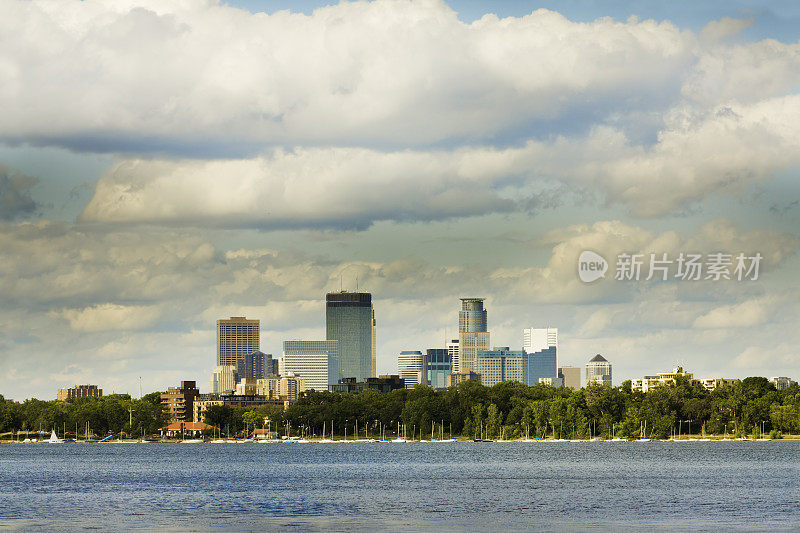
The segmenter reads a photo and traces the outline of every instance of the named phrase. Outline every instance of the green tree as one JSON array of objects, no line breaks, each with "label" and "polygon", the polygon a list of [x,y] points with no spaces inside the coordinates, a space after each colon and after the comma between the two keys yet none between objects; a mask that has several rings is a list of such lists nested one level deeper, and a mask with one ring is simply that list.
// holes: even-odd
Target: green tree
[{"label": "green tree", "polygon": [[486,422],[487,430],[487,435],[491,438],[497,437],[501,435],[501,430],[503,417],[502,413],[495,404],[490,404],[487,410]]}]

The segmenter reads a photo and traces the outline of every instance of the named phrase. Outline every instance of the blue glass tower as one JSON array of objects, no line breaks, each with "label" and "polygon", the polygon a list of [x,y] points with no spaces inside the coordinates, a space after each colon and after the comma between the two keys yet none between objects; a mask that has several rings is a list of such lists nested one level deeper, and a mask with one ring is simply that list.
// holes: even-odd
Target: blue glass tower
[{"label": "blue glass tower", "polygon": [[372,376],[373,370],[374,338],[374,317],[371,294],[365,293],[341,291],[343,292],[328,293],[326,297],[326,340],[338,340],[338,353],[339,373],[340,377],[345,378],[355,377],[359,381],[363,381]]},{"label": "blue glass tower", "polygon": [[527,385],[537,385],[539,382],[539,378],[558,378],[557,365],[557,349],[554,345],[547,348],[533,353],[527,353],[528,363],[527,368],[528,372],[527,381]]},{"label": "blue glass tower", "polygon": [[436,389],[445,389],[447,386],[447,375],[452,374],[452,362],[451,355],[447,349],[427,349],[428,379],[430,386]]}]

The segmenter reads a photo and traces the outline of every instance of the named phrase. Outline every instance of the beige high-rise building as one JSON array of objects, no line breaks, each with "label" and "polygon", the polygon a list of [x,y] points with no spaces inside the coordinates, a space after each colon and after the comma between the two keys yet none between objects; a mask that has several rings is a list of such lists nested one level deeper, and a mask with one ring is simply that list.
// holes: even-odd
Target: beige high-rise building
[{"label": "beige high-rise building", "polygon": [[581,387],[581,370],[579,367],[565,366],[563,367],[559,367],[558,372],[558,377],[563,379],[563,385],[574,390],[579,390]]},{"label": "beige high-rise building", "polygon": [[290,401],[296,401],[300,393],[307,391],[305,380],[288,370],[285,375],[266,378],[256,380],[256,393],[264,396],[270,399],[282,399]]},{"label": "beige high-rise building", "polygon": [[658,373],[657,375],[644,376],[642,379],[635,379],[631,381],[631,386],[633,391],[646,393],[656,388],[671,385],[675,385],[678,377],[686,378],[690,382],[694,382],[692,373],[685,372],[682,367],[676,367],[673,372]]},{"label": "beige high-rise building", "polygon": [[195,398],[200,394],[195,381],[181,381],[179,387],[170,387],[167,392],[161,394],[161,405],[170,422],[175,422],[179,421],[190,422],[194,420],[194,409],[193,405]]},{"label": "beige high-rise building", "polygon": [[487,313],[483,306],[484,298],[461,298],[462,307],[459,313],[459,349],[457,365],[454,364],[454,372],[475,371],[475,363],[478,350],[490,350],[490,336],[487,330]]},{"label": "beige high-rise building", "polygon": [[481,381],[481,375],[473,371],[463,371],[461,372],[454,372],[447,375],[446,380],[447,387],[456,386],[461,383],[472,380]]},{"label": "beige high-rise building", "polygon": [[246,355],[258,351],[260,342],[260,323],[258,319],[253,320],[242,317],[232,317],[228,319],[217,320],[217,366],[236,366],[237,360],[242,358]]},{"label": "beige high-rise building", "polygon": [[74,387],[57,389],[57,400],[64,401],[71,399],[89,397],[102,397],[103,390],[96,385],[75,385]]}]

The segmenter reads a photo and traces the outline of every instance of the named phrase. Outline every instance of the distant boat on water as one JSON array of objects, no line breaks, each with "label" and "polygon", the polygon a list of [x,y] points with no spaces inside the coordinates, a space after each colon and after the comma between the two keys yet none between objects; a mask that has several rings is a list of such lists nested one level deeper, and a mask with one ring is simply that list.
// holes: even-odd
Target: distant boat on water
[{"label": "distant boat on water", "polygon": [[53,428],[50,438],[46,441],[43,442],[52,443],[63,443],[64,441],[57,436],[55,431]]}]

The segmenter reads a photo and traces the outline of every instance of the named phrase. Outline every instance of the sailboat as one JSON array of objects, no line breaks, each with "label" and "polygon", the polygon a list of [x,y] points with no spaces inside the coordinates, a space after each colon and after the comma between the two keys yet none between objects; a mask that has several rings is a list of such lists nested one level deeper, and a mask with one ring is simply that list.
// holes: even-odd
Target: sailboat
[{"label": "sailboat", "polygon": [[51,435],[49,439],[43,442],[52,443],[63,443],[64,441],[57,436],[55,430],[53,429],[51,433]]},{"label": "sailboat", "polygon": [[323,426],[322,438],[318,441],[321,443],[329,443],[333,442],[332,438],[328,438],[327,433],[327,425],[326,421],[324,421]]},{"label": "sailboat", "polygon": [[650,442],[651,439],[647,437],[646,429],[647,427],[647,421],[645,420],[642,426],[642,423],[640,423],[640,437],[637,442]]},{"label": "sailboat", "polygon": [[698,440],[703,441],[710,441],[710,440],[707,436],[706,438],[705,429],[705,422],[703,422],[701,432],[701,438]]},{"label": "sailboat", "polygon": [[88,420],[86,423],[86,437],[84,441],[82,442],[87,443],[96,443],[99,442],[95,439],[91,439],[89,438],[90,434],[90,428]]},{"label": "sailboat", "polygon": [[[396,439],[392,440],[392,442],[399,443],[403,443],[407,442],[406,438],[401,438],[400,435],[400,424],[398,421],[398,428],[397,435],[398,435]],[[405,424],[403,427],[404,431],[403,430],[404,437],[406,432],[405,429]]]}]

